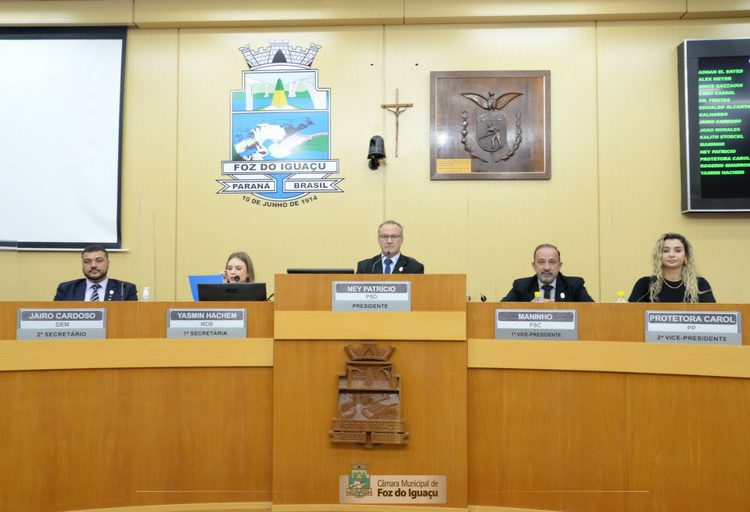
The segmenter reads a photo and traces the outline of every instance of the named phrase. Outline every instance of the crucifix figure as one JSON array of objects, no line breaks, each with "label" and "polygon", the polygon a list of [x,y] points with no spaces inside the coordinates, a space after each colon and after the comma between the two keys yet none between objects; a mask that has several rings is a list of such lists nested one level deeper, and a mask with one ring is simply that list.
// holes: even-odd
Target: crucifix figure
[{"label": "crucifix figure", "polygon": [[399,118],[400,114],[404,112],[408,108],[413,107],[413,103],[399,103],[399,91],[400,90],[396,89],[396,98],[395,103],[387,104],[381,104],[381,108],[383,108],[394,114],[396,118],[396,127],[395,156],[398,157],[399,124]]}]

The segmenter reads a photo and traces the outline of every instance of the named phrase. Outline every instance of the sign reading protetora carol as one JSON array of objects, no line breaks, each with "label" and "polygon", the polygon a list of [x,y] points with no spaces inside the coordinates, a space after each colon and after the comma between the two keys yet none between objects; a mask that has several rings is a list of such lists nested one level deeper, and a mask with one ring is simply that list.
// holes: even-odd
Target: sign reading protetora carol
[{"label": "sign reading protetora carol", "polygon": [[411,282],[407,281],[391,282],[370,282],[336,281],[332,284],[332,311],[411,311]]},{"label": "sign reading protetora carol", "polygon": [[18,340],[44,339],[48,340],[57,339],[106,339],[106,309],[30,309],[22,308],[17,311],[17,331],[16,336]]},{"label": "sign reading protetora carol", "polygon": [[167,313],[167,338],[247,338],[246,308],[231,309],[222,308],[210,309],[180,309],[170,308]]},{"label": "sign reading protetora carol", "polygon": [[342,192],[338,185],[343,179],[329,177],[339,172],[339,161],[330,157],[330,89],[318,87],[318,71],[310,68],[320,46],[311,43],[307,48],[289,46],[287,40],[275,40],[265,47],[253,48],[247,45],[240,48],[250,70],[243,72],[243,89],[231,92],[231,160],[222,162],[222,174],[226,179],[216,180],[223,186],[218,194],[241,194],[243,200],[254,205],[270,207],[292,207],[310,203],[318,198],[317,194]]},{"label": "sign reading protetora carol", "polygon": [[369,475],[366,464],[353,464],[350,475],[339,475],[339,502],[353,504],[442,504],[447,502],[446,475]]},{"label": "sign reading protetora carol", "polygon": [[513,339],[560,340],[573,341],[578,340],[577,317],[577,310],[507,310],[497,309],[495,313],[495,339]]},{"label": "sign reading protetora carol", "polygon": [[725,312],[677,311],[645,311],[645,342],[656,343],[727,345],[742,345],[741,320],[741,312]]}]

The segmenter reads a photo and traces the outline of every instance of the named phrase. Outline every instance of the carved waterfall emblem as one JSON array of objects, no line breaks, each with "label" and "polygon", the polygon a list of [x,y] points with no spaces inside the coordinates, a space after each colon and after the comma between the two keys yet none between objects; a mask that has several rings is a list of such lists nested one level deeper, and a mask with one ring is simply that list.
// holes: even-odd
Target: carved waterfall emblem
[{"label": "carved waterfall emblem", "polygon": [[405,431],[405,422],[401,419],[400,400],[400,376],[393,373],[393,365],[388,361],[395,348],[366,343],[358,347],[346,346],[345,350],[350,360],[346,365],[346,372],[338,375],[338,418],[333,418],[332,429],[329,433],[331,442],[363,444],[370,447],[376,444],[408,444],[409,433]]}]

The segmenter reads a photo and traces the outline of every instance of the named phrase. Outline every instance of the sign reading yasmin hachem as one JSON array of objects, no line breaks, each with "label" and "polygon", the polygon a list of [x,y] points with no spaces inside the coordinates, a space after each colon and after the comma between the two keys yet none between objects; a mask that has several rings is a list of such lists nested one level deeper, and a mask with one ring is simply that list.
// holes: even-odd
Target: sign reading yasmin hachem
[{"label": "sign reading yasmin hachem", "polygon": [[310,68],[320,46],[312,43],[306,48],[289,46],[287,40],[275,40],[265,47],[253,48],[247,45],[240,48],[250,69],[243,72],[243,88],[231,92],[231,160],[222,162],[222,179],[217,180],[223,187],[216,193],[241,195],[243,201],[259,206],[288,208],[312,203],[321,194],[340,193],[339,162],[330,156],[330,88],[318,88],[318,70]]},{"label": "sign reading yasmin hachem", "polygon": [[353,464],[350,475],[339,475],[339,502],[355,504],[445,504],[447,497],[445,475],[370,475],[367,470],[367,466],[362,464]]}]

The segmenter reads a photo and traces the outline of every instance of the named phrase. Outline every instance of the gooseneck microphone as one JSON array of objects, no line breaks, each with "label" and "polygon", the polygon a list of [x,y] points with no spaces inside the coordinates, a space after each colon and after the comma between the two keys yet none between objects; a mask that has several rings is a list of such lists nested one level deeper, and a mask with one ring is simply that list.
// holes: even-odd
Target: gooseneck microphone
[{"label": "gooseneck microphone", "polygon": [[239,283],[240,282],[240,278],[239,275],[235,275],[234,278],[233,277],[235,283]]}]

